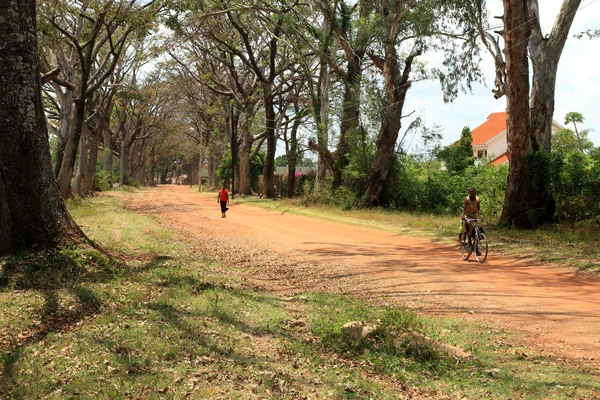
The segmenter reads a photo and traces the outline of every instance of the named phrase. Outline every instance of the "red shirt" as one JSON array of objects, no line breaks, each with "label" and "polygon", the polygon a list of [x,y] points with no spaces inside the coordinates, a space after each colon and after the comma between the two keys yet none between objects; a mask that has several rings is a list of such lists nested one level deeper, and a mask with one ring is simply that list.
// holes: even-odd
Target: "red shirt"
[{"label": "red shirt", "polygon": [[228,193],[227,189],[223,188],[219,191],[219,195],[220,201],[228,201]]}]

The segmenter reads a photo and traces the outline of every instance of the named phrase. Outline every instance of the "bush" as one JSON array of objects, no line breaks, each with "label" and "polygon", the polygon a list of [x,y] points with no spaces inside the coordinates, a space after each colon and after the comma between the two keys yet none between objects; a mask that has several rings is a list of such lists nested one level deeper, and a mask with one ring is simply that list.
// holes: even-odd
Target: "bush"
[{"label": "bush", "polygon": [[103,170],[99,170],[95,173],[94,182],[92,190],[97,191],[105,191],[111,189],[112,174]]}]

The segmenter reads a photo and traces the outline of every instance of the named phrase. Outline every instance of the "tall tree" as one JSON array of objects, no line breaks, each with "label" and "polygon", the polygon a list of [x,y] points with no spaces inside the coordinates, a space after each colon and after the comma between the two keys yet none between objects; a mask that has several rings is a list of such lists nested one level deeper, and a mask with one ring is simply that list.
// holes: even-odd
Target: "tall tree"
[{"label": "tall tree", "polygon": [[[74,51],[76,58],[75,69],[71,71],[63,64],[73,81],[54,77],[54,81],[73,92],[74,111],[67,130],[60,168],[57,177],[61,194],[64,198],[69,195],[72,177],[88,110],[89,99],[112,75],[119,60],[127,46],[130,35],[136,31],[142,35],[151,28],[152,18],[156,13],[155,0],[141,5],[134,1],[118,0],[110,0],[102,2],[93,0],[77,4],[51,3],[42,3],[45,7],[44,15],[47,28],[51,27],[59,33]],[[63,61],[66,57],[58,57]]]},{"label": "tall tree", "polygon": [[70,217],[58,193],[51,165],[46,121],[42,106],[40,76],[38,61],[36,27],[36,3],[24,0],[0,0],[0,7],[3,11],[3,21],[0,25],[0,62],[4,71],[0,76],[0,158],[0,256],[14,253],[21,250],[51,248],[81,233]]},{"label": "tall tree", "polygon": [[569,112],[565,117],[565,124],[573,123],[574,131],[576,135],[580,151],[581,152],[583,153],[584,151],[580,134],[577,127],[577,123],[583,123],[584,119],[581,113],[575,112]]},{"label": "tall tree", "polygon": [[[371,165],[364,197],[366,203],[373,206],[380,205],[382,195],[387,179],[401,126],[405,101],[409,88],[414,80],[426,77],[423,68],[419,67],[417,58],[428,50],[437,50],[445,53],[444,63],[448,71],[433,71],[439,78],[444,94],[444,99],[448,101],[455,98],[461,85],[469,87],[472,82],[479,79],[477,48],[475,44],[476,37],[469,28],[470,22],[465,13],[462,1],[418,1],[414,0],[394,1],[383,0],[377,4],[377,17],[379,21],[375,44],[367,53],[382,76],[384,91],[384,107],[382,111],[379,131],[376,143],[377,147],[375,157]],[[462,47],[458,46],[454,38],[462,40]],[[464,32],[457,33],[452,30],[462,28]]]},{"label": "tall tree", "polygon": [[474,160],[472,144],[472,137],[470,129],[468,127],[464,127],[461,133],[461,137],[459,141],[449,146],[447,146],[438,152],[437,158],[445,162],[446,167],[448,171],[461,172],[470,166],[474,165]]},{"label": "tall tree", "polygon": [[[558,65],[569,31],[582,0],[564,0],[550,34],[543,33],[540,21],[539,5],[537,0],[504,0],[503,30],[499,32],[503,37],[505,42],[504,57],[499,51],[499,46],[486,46],[494,58],[497,71],[495,97],[499,99],[505,92],[507,99],[507,137],[509,164],[508,185],[501,217],[502,223],[530,229],[553,219],[555,208],[543,155],[551,151],[552,124],[555,102],[555,87]],[[481,33],[490,44],[489,34],[484,34],[484,29],[479,29]],[[482,7],[482,1],[474,2]],[[485,23],[481,20],[480,27]]]}]

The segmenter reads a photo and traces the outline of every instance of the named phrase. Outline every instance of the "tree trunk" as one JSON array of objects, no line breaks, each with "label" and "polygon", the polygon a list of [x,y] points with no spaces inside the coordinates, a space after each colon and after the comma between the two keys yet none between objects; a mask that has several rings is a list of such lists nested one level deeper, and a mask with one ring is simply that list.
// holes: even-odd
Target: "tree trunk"
[{"label": "tree trunk", "polygon": [[[329,102],[329,83],[328,68],[327,61],[323,55],[321,58],[320,85],[318,92],[319,117],[317,121],[317,137],[319,148],[328,149],[329,143],[329,111],[330,107]],[[317,163],[317,171],[315,179],[315,187],[324,184],[326,178],[328,167],[327,162],[327,158],[323,157],[321,153],[319,153]]]},{"label": "tree trunk", "polygon": [[378,138],[376,144],[377,150],[370,170],[364,197],[369,206],[377,206],[381,204],[381,196],[386,183],[401,124],[403,106],[410,84],[409,79],[414,59],[421,55],[421,50],[416,50],[405,59],[404,71],[401,73],[399,68],[394,39],[390,39],[386,44],[386,60],[374,59],[375,63],[382,69],[385,87],[387,106],[384,111]]},{"label": "tree trunk", "polygon": [[120,171],[119,182],[122,186],[126,182],[129,176],[129,172],[128,169],[130,164],[129,157],[129,147],[127,143],[127,135],[124,129],[121,134],[122,135],[121,139],[120,162]]},{"label": "tree trunk", "polygon": [[508,225],[514,224],[521,227],[530,226],[531,222],[529,212],[534,202],[535,195],[531,182],[531,175],[526,163],[526,155],[534,153],[534,145],[531,140],[531,133],[529,114],[529,78],[528,49],[524,44],[529,39],[531,27],[528,22],[525,0],[505,0],[504,5],[505,43],[506,67],[507,73],[506,86],[507,108],[507,151],[510,162],[507,188],[501,218]]},{"label": "tree trunk", "polygon": [[113,145],[112,134],[110,128],[110,115],[108,112],[107,115],[103,117],[101,122],[101,126],[103,141],[104,150],[103,155],[103,168],[109,175],[112,171],[113,167]]},{"label": "tree trunk", "polygon": [[[539,18],[539,8],[537,0],[504,0],[505,48],[507,79],[507,135],[509,163],[508,184],[500,222],[506,225],[529,228],[551,221],[555,210],[555,203],[552,196],[548,174],[543,163],[535,162],[540,160],[541,151],[549,152],[551,148],[552,120],[554,111],[555,85],[558,63],[571,26],[581,0],[565,0],[562,5],[551,34],[547,37],[542,34]],[[533,70],[531,96],[529,90],[529,80],[528,55],[532,60]],[[527,41],[528,47],[522,46]]]},{"label": "tree trunk", "polygon": [[88,157],[89,132],[85,125],[79,142],[79,155],[76,175],[75,177],[74,192],[81,197],[85,197],[86,195],[87,178],[88,164]]},{"label": "tree trunk", "polygon": [[88,167],[86,175],[86,192],[91,192],[93,191],[96,172],[96,166],[98,159],[98,138],[95,132],[90,132],[88,137],[89,143],[89,156]]},{"label": "tree trunk", "polygon": [[62,159],[61,165],[57,179],[61,195],[65,199],[69,191],[78,152],[79,144],[83,129],[85,109],[85,101],[82,99],[75,99],[75,108],[72,122],[69,126],[69,132],[66,143],[64,155]]},{"label": "tree trunk", "polygon": [[199,149],[199,154],[198,175],[198,191],[202,193],[202,175],[204,160],[204,152],[203,139],[201,135],[198,147]]},{"label": "tree trunk", "polygon": [[266,157],[263,169],[263,193],[266,198],[272,198],[276,196],[274,189],[274,163],[277,138],[275,132],[275,117],[276,119],[272,95],[271,96],[272,83],[268,82],[263,85],[264,95],[264,99],[266,134],[266,140],[267,144]]},{"label": "tree trunk", "polygon": [[54,172],[55,177],[58,177],[62,160],[64,156],[65,148],[67,140],[69,127],[72,122],[74,104],[73,101],[73,91],[68,89],[61,103],[61,117],[59,130],[57,136],[57,144],[55,165]]},{"label": "tree trunk", "polygon": [[155,168],[156,164],[155,159],[155,155],[153,151],[150,157],[149,173],[150,181],[149,183],[151,187],[156,186],[155,175]]},{"label": "tree trunk", "polygon": [[47,127],[42,105],[37,50],[35,2],[19,0],[0,0],[0,7],[3,11],[3,21],[0,25],[0,61],[3,71],[0,75],[0,146],[0,257],[22,250],[40,249],[54,247],[63,242],[71,235],[80,231],[70,217],[58,193],[51,164]]},{"label": "tree trunk", "polygon": [[250,168],[250,155],[252,148],[252,137],[247,129],[247,122],[244,122],[242,129],[242,140],[240,152],[240,173],[239,175],[240,189],[239,193],[242,195],[251,195],[252,191],[251,185]]},{"label": "tree trunk", "polygon": [[245,195],[252,195],[251,170],[251,160],[252,146],[254,142],[254,138],[250,131],[250,122],[256,112],[256,101],[247,100],[243,107],[243,114],[242,121],[240,125],[241,144],[240,153],[240,170],[239,175],[240,189],[239,193]]},{"label": "tree trunk", "polygon": [[297,134],[301,123],[301,116],[296,106],[296,110],[295,110],[297,117],[294,121],[290,134],[289,147],[287,154],[288,160],[288,180],[287,178],[288,190],[287,197],[292,199],[295,195],[296,181],[296,165],[297,167],[299,153],[298,148]]}]

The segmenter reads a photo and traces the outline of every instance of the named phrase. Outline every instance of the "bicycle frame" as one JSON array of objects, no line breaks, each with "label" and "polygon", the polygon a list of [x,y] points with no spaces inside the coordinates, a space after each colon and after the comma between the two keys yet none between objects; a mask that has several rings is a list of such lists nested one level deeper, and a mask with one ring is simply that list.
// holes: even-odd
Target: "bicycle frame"
[{"label": "bicycle frame", "polygon": [[475,252],[475,257],[478,262],[483,263],[487,257],[488,249],[487,237],[486,236],[479,224],[480,218],[464,218],[464,220],[472,225],[471,233],[467,237],[467,243],[461,244],[460,249],[463,260],[468,260],[472,252]]}]

